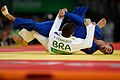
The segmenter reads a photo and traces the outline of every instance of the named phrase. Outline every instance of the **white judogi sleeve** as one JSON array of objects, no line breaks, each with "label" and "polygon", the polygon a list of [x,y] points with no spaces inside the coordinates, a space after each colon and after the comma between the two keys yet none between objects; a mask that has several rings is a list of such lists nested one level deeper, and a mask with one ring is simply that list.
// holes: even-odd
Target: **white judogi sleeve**
[{"label": "white judogi sleeve", "polygon": [[93,39],[94,39],[95,25],[91,23],[90,25],[86,26],[87,30],[87,34],[85,39],[76,38],[76,40],[72,42],[72,47],[73,51],[76,51],[81,49],[90,48],[92,47]]},{"label": "white judogi sleeve", "polygon": [[64,18],[64,17],[59,18],[58,14],[57,16],[52,27],[50,31],[49,36],[54,35],[54,32],[58,31],[61,25]]},{"label": "white judogi sleeve", "polygon": [[48,48],[49,52],[53,53],[52,49],[53,45],[53,41],[55,40],[55,36],[56,36],[55,32],[59,31],[59,29],[62,23],[64,17],[60,18],[59,18],[58,14],[55,20],[53,25],[49,34],[48,44]]}]

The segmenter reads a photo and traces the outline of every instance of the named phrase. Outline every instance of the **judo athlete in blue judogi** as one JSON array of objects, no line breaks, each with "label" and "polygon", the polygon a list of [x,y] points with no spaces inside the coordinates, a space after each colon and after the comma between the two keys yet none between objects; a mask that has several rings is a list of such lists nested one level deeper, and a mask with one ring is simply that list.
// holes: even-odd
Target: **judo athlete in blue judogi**
[{"label": "judo athlete in blue judogi", "polygon": [[[34,30],[40,34],[46,37],[49,37],[49,33],[50,31],[54,21],[53,21],[37,22],[31,19],[17,18],[16,18],[10,14],[9,13],[6,6],[3,6],[1,10],[4,16],[10,20],[14,22],[14,28],[18,29],[22,29],[24,28],[30,31]],[[75,8],[73,12],[74,13],[71,13],[67,11],[65,11],[65,15],[64,16],[69,19],[76,24],[76,26],[73,36],[84,39],[86,38],[86,28],[84,24],[85,18],[85,13],[87,12],[88,8],[87,6],[83,6],[79,8]],[[105,43],[102,39],[102,34],[101,30],[98,25],[96,25],[95,30],[95,31],[94,35],[95,39],[91,48],[87,49],[80,50],[86,53],[87,54],[93,54],[95,51],[99,50],[105,54],[112,54],[114,49],[113,50],[113,46],[110,43],[106,42]]]}]

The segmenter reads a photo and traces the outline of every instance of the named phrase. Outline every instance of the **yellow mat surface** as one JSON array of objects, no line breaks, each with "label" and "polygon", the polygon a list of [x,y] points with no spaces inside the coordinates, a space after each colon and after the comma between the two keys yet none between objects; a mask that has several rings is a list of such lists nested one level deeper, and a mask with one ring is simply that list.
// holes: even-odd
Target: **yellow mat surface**
[{"label": "yellow mat surface", "polygon": [[92,60],[99,61],[120,61],[120,50],[116,50],[113,55],[105,55],[98,51],[92,55],[87,55],[84,53],[80,52],[73,55],[50,55],[48,52],[44,51],[39,51],[25,52],[0,52],[0,60],[84,60],[88,61]]}]

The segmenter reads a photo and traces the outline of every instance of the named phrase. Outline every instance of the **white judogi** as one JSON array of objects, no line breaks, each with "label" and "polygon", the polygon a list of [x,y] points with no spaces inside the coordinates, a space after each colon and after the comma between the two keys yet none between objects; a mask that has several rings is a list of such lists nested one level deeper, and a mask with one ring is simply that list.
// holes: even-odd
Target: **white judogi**
[{"label": "white judogi", "polygon": [[93,40],[95,28],[95,27],[96,26],[91,23],[90,25],[86,26],[87,30],[87,34],[85,39],[78,38],[74,37],[66,38],[61,35],[61,31],[59,31],[60,26],[63,20],[63,18],[59,18],[58,15],[55,20],[49,35],[49,38],[45,37],[42,35],[35,31],[28,31],[25,29],[21,30],[19,33],[19,34],[25,41],[29,42],[35,38],[45,47],[50,51],[48,52],[55,53],[63,54],[67,54],[71,53],[70,54],[77,51],[80,51],[80,49],[83,49],[92,47]]}]

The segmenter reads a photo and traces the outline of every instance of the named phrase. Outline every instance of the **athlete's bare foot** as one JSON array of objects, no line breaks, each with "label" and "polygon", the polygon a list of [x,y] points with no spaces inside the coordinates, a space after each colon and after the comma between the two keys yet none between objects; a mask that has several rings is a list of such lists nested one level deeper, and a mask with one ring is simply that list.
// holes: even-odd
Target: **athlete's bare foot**
[{"label": "athlete's bare foot", "polygon": [[4,5],[1,9],[2,14],[5,16],[9,14],[7,7]]},{"label": "athlete's bare foot", "polygon": [[16,18],[10,14],[9,13],[6,5],[4,5],[1,9],[2,14],[8,19],[9,19],[9,20],[14,22]]},{"label": "athlete's bare foot", "polygon": [[106,22],[107,22],[105,18],[102,18],[97,24],[99,27],[100,28],[102,29],[106,24]]},{"label": "athlete's bare foot", "polygon": [[19,45],[26,46],[28,46],[28,43],[22,39],[23,38],[17,35],[13,35],[12,37],[15,42]]}]

